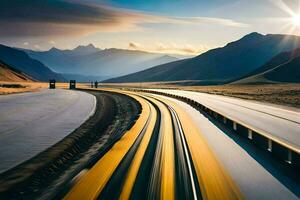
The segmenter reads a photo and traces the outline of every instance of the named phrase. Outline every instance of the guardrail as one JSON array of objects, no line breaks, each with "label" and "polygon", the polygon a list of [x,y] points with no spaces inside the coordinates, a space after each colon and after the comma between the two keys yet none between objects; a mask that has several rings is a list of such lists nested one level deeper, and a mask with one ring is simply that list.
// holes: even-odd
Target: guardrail
[{"label": "guardrail", "polygon": [[235,132],[251,140],[254,144],[267,151],[271,153],[281,160],[283,160],[290,165],[295,167],[300,168],[300,149],[294,145],[280,139],[264,131],[250,126],[246,124],[238,119],[233,119],[235,118],[228,117],[223,113],[210,108],[200,103],[189,98],[183,96],[166,93],[158,91],[149,90],[133,89],[136,91],[146,92],[171,97],[182,101],[187,103],[196,109],[206,114],[222,123],[229,128],[230,128]]}]

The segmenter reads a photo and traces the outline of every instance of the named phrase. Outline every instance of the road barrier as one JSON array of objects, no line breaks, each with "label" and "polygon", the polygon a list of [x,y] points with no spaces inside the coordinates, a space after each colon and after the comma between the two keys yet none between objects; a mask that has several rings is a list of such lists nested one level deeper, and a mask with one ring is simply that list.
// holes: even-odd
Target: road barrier
[{"label": "road barrier", "polygon": [[223,124],[228,128],[229,128],[234,132],[248,139],[254,144],[259,147],[271,153],[271,154],[284,161],[293,167],[300,168],[300,149],[294,145],[287,142],[283,141],[269,133],[246,124],[238,119],[231,118],[226,116],[225,114],[207,107],[199,102],[193,100],[186,97],[162,92],[158,91],[148,90],[134,89],[135,91],[146,92],[171,97],[179,100],[185,102],[201,112],[205,113],[207,115]]},{"label": "road barrier", "polygon": [[56,81],[55,79],[50,79],[49,82],[49,89],[55,89],[56,85],[55,87]]},{"label": "road barrier", "polygon": [[69,89],[76,89],[76,80],[70,80],[69,87]]}]

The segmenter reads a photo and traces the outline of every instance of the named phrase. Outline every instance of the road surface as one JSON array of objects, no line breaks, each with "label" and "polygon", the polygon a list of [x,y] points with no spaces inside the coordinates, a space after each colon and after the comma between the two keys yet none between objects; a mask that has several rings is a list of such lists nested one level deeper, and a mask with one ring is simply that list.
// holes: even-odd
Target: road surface
[{"label": "road surface", "polygon": [[45,89],[39,92],[35,92],[0,96],[0,161],[0,173],[7,170],[28,159],[56,143],[66,136],[82,124],[95,110],[96,102],[94,96],[87,93],[78,91],[57,89],[53,90]]},{"label": "road surface", "polygon": [[242,148],[196,110],[183,102],[163,96],[140,92],[117,91],[131,96],[140,102],[142,106],[142,113],[133,127],[125,133],[123,137],[91,168],[73,185],[66,195],[64,199],[195,199],[298,199],[295,195],[265,169]]},{"label": "road surface", "polygon": [[213,110],[217,112],[221,113],[229,118],[236,119],[237,121],[250,126],[259,131],[268,134],[282,142],[300,151],[300,113],[295,111],[284,109],[278,106],[273,105],[273,106],[262,103],[258,103],[246,100],[222,96],[189,91],[175,90],[154,89],[157,91],[173,94],[186,97],[196,101]]}]

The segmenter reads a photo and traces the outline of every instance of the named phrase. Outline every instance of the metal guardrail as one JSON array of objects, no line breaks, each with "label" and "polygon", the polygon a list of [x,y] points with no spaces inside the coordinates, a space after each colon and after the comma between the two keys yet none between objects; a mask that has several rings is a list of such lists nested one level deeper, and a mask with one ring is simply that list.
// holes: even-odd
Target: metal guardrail
[{"label": "metal guardrail", "polygon": [[276,137],[269,133],[265,132],[266,131],[251,126],[237,119],[231,118],[233,117],[228,117],[223,113],[217,110],[208,107],[200,103],[189,98],[183,96],[166,93],[158,91],[148,90],[134,89],[135,91],[139,91],[162,95],[174,98],[183,101],[187,103],[198,110],[203,112],[213,118],[218,120],[228,127],[233,129],[237,133],[241,134],[241,135],[246,137],[258,146],[267,151],[271,153],[280,159],[285,161],[285,162],[298,168],[300,168],[300,149],[294,145],[288,142]]}]

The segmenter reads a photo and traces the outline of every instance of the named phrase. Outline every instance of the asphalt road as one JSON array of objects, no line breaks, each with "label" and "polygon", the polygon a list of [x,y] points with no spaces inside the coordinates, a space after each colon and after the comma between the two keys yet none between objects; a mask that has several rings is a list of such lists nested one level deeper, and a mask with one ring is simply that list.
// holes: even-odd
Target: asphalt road
[{"label": "asphalt road", "polygon": [[177,114],[176,107],[170,106],[169,102],[161,97],[149,94],[141,94],[127,93],[135,98],[141,103],[143,110],[142,114],[135,124],[92,168],[88,170],[85,174],[71,189],[66,195],[64,199],[129,199],[174,199],[178,198],[191,199],[216,199],[222,196],[222,199],[242,199],[242,195],[239,189],[222,165],[219,162],[209,147],[196,126],[188,116],[180,116]]},{"label": "asphalt road", "polygon": [[[246,147],[243,141],[231,136],[204,115],[184,102],[165,96],[150,93],[111,89],[106,90],[125,94],[137,100],[142,105],[142,112],[134,125],[90,168],[84,169],[72,182],[63,199],[181,199],[275,199],[298,199],[297,183],[289,182],[279,168],[272,167],[268,160],[268,156],[252,156],[258,153],[254,146]],[[94,97],[84,92],[65,90],[45,90],[41,92],[13,95],[0,97],[0,124],[0,151],[1,166],[7,163],[8,168],[31,157],[60,140],[81,124],[94,111],[95,105]],[[271,117],[291,123],[298,124],[298,113],[278,107],[226,97],[180,91],[180,95],[186,96],[202,103],[214,109],[227,108],[219,111],[226,112],[234,117],[241,117],[237,113],[239,108],[244,115],[264,115],[260,120]],[[168,90],[163,91],[179,95],[178,91]],[[260,124],[253,119],[246,123]]]},{"label": "asphalt road", "polygon": [[228,97],[195,92],[188,91],[174,90],[154,89],[157,91],[173,94],[186,97],[196,101],[217,112],[222,113],[226,116],[237,120],[256,129],[264,132],[271,135],[281,141],[299,150],[300,148],[300,113],[289,109],[285,109],[278,106],[255,102],[251,101]]},{"label": "asphalt road", "polygon": [[[253,148],[244,149],[242,144],[244,140],[235,140],[225,133],[205,116],[198,111],[187,104],[178,100],[168,97],[164,97],[169,104],[176,108],[179,116],[188,115],[193,124],[195,125],[214,154],[242,193],[243,198],[248,199],[297,199],[297,197],[281,182],[273,175],[277,173],[278,177],[280,173],[272,168],[267,169],[250,154],[258,154],[257,150],[253,145]],[[268,163],[267,157],[262,156],[261,159]],[[285,179],[284,174],[280,174],[281,178]],[[273,174],[268,170],[272,169]]]},{"label": "asphalt road", "polygon": [[7,170],[32,157],[59,141],[78,127],[94,112],[96,104],[95,98],[93,95],[83,92],[71,90],[64,90],[60,89],[52,90],[46,89],[39,92],[16,94],[4,96],[0,96],[0,161],[0,173]]},{"label": "asphalt road", "polygon": [[199,112],[186,103],[167,97],[153,94],[140,92],[117,91],[131,96],[142,104],[142,112],[140,117],[132,128],[126,132],[122,138],[91,168],[82,176],[78,179],[67,193],[64,199],[191,199],[298,199],[296,195],[266,169],[235,141]]}]

